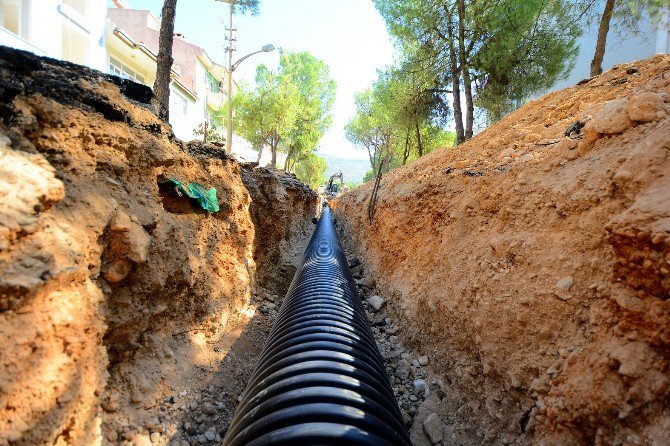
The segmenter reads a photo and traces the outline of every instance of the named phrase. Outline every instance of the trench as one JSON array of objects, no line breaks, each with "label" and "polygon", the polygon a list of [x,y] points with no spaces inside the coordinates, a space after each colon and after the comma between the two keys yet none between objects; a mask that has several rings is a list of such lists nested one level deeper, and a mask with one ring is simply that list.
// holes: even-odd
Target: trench
[{"label": "trench", "polygon": [[[417,445],[536,444],[665,444],[668,434],[668,272],[670,242],[667,227],[668,56],[657,56],[641,63],[625,83],[618,82],[627,70],[613,69],[599,78],[530,103],[458,150],[438,150],[384,177],[373,224],[364,218],[371,185],[363,185],[335,201],[342,250],[335,275],[348,307],[322,305],[344,324],[362,321],[353,333],[342,327],[343,338],[366,337],[366,342],[352,345],[322,340],[289,348],[345,353],[386,378],[368,385],[394,407],[373,409],[394,419],[383,428],[368,419],[347,420],[350,413],[310,405],[325,417]],[[262,375],[262,368],[292,358],[273,342],[273,327],[294,316],[292,278],[306,271],[301,260],[313,229],[310,220],[318,208],[317,195],[290,175],[234,161],[215,146],[181,142],[151,113],[149,89],[66,63],[4,48],[0,52],[0,79],[6,101],[0,112],[0,197],[11,197],[12,206],[0,206],[0,350],[0,445],[97,444],[195,446],[234,443],[240,434],[262,439],[267,433],[244,414],[253,412],[259,387],[244,391]],[[190,179],[217,189],[221,212],[210,214],[158,188],[157,178]],[[655,109],[649,120],[623,119],[621,133],[599,133],[621,107],[631,113]],[[292,406],[271,414],[274,432],[287,427],[297,415]],[[587,120],[582,140],[565,136],[565,128]]]}]

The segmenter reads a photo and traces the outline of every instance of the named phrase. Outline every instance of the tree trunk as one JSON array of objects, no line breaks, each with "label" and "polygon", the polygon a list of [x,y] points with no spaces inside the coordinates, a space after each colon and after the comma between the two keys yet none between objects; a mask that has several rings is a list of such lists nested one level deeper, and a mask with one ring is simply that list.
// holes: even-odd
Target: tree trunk
[{"label": "tree trunk", "polygon": [[371,144],[370,144],[366,146],[366,148],[368,152],[370,163],[374,171],[374,164],[375,156],[372,150],[371,149]]},{"label": "tree trunk", "polygon": [[291,156],[293,149],[291,148],[290,147],[284,164],[284,170],[285,172],[289,172],[289,169]]},{"label": "tree trunk", "polygon": [[257,160],[257,163],[260,165],[261,160],[263,152],[264,147],[262,145],[259,149]]},{"label": "tree trunk", "polygon": [[159,50],[157,58],[157,66],[156,77],[153,88],[154,96],[154,104],[159,118],[165,122],[169,122],[169,104],[170,86],[171,68],[173,64],[172,49],[173,45],[175,20],[177,0],[165,0],[162,10],[162,15],[159,39]]},{"label": "tree trunk", "polygon": [[607,0],[605,6],[599,27],[595,53],[591,65],[590,73],[591,77],[596,76],[602,73],[602,64],[606,48],[607,35],[609,30],[612,15],[615,4],[615,0]]},{"label": "tree trunk", "polygon": [[276,169],[277,162],[277,158],[278,140],[276,130],[273,134],[272,138],[270,139],[271,153],[271,164],[270,164],[272,168]]},{"label": "tree trunk", "polygon": [[378,191],[380,184],[382,178],[384,165],[390,166],[391,159],[391,155],[390,151],[388,151],[384,160],[380,161],[379,169],[378,169],[375,181],[368,205],[368,212],[369,222],[371,226],[373,222]]},{"label": "tree trunk", "polygon": [[403,155],[402,165],[404,166],[406,163],[409,156],[409,141],[410,133],[409,128],[408,126],[406,133],[405,145]]},{"label": "tree trunk", "polygon": [[453,24],[449,24],[448,29],[449,51],[452,86],[453,104],[455,124],[457,140],[457,144],[460,144],[465,141],[465,134],[463,124],[463,118],[461,105],[460,84],[460,76],[457,58],[454,46],[453,35]]},{"label": "tree trunk", "polygon": [[421,138],[420,127],[418,119],[416,122],[415,120],[415,126],[417,139],[417,143],[418,155],[419,157],[423,156],[423,146]]},{"label": "tree trunk", "polygon": [[465,0],[459,0],[458,5],[458,13],[459,29],[458,34],[459,56],[464,87],[464,91],[466,104],[466,115],[465,122],[464,139],[470,139],[473,135],[473,131],[474,109],[472,95],[472,84],[468,66],[465,45]]}]

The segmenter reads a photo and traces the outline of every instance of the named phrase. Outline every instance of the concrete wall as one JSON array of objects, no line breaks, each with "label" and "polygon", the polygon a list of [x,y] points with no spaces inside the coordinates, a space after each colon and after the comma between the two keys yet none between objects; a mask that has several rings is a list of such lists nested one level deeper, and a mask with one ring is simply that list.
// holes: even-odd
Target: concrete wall
[{"label": "concrete wall", "polygon": [[[627,36],[617,33],[616,29],[610,29],[603,65],[604,72],[611,69],[614,65],[648,58],[657,53],[668,53],[668,35],[670,31],[666,17],[664,21],[655,27],[652,27],[646,16],[641,22],[639,28],[639,34],[634,36]],[[569,74],[567,78],[559,81],[547,92],[558,90],[574,85],[581,80],[590,77],[590,66],[595,50],[597,35],[597,23],[586,30],[578,42],[580,49],[573,69]]]}]

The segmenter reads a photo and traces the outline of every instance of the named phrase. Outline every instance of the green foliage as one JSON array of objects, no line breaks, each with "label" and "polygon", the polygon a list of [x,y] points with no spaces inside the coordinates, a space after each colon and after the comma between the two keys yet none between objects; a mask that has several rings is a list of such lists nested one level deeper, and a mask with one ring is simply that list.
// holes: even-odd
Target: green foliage
[{"label": "green foliage", "polygon": [[372,171],[365,175],[365,181],[375,176],[379,168],[383,163],[383,172],[407,163],[439,147],[453,145],[454,134],[443,129],[445,122],[444,103],[430,91],[425,83],[405,66],[400,68],[393,68],[379,73],[379,78],[371,88],[356,95],[356,113],[345,129],[346,136],[355,145],[367,150]]},{"label": "green foliage", "polygon": [[233,100],[236,131],[251,143],[257,151],[268,145],[272,153],[272,166],[276,167],[277,152],[282,151],[288,155],[284,168],[288,171],[295,167],[297,163],[306,158],[315,151],[321,138],[331,123],[330,110],[334,104],[336,84],[329,76],[329,69],[325,63],[306,52],[292,53],[281,51],[278,72],[270,71],[264,64],[257,68],[256,85],[253,89],[243,86]]},{"label": "green foliage", "polygon": [[486,27],[481,33],[480,43],[473,58],[473,68],[478,84],[478,95],[476,103],[487,110],[493,122],[516,108],[517,104],[529,96],[551,87],[556,81],[569,73],[573,66],[577,54],[576,39],[582,32],[570,13],[570,8],[562,1],[526,0],[521,2],[508,0],[500,3],[497,9],[491,11],[486,21]]},{"label": "green foliage", "polygon": [[256,88],[252,90],[242,86],[233,99],[235,130],[243,137],[257,150],[269,145],[273,155],[273,167],[276,167],[276,155],[282,136],[287,134],[292,128],[298,114],[299,90],[294,84],[285,82],[280,74],[271,72],[265,65],[261,65],[257,68],[256,81]]},{"label": "green foliage", "polygon": [[303,182],[313,188],[315,188],[324,183],[325,179],[324,174],[326,170],[326,163],[324,159],[313,153],[310,153],[304,157],[296,164],[295,169],[296,176]]},{"label": "green foliage", "polygon": [[[217,126],[207,126],[207,142],[219,142],[224,143],[226,138],[224,134],[225,129],[221,128]],[[193,132],[195,136],[199,136],[201,141],[204,136],[205,130],[203,124],[199,124]]]},{"label": "green foliage", "polygon": [[249,13],[252,15],[258,15],[260,8],[260,0],[218,0],[232,5],[234,13],[243,13],[241,14]]},{"label": "green foliage", "polygon": [[307,52],[282,53],[280,64],[286,82],[293,84],[299,89],[299,101],[297,105],[297,115],[292,127],[282,141],[283,148],[287,155],[285,170],[290,170],[296,163],[307,157],[315,151],[322,136],[332,123],[330,112],[335,100],[336,84],[330,77],[328,65]]},{"label": "green foliage", "polygon": [[[581,31],[573,19],[567,1],[561,0],[374,0],[375,5],[385,20],[405,61],[430,84],[433,90],[444,95],[451,93],[460,102],[461,91],[465,92],[466,108],[466,129],[472,126],[473,115],[472,108],[475,104],[485,109],[492,120],[497,119],[520,100],[549,87],[568,73],[577,51],[575,42]],[[461,120],[460,104],[455,104],[453,120]]]},{"label": "green foliage", "polygon": [[364,183],[374,178],[375,176],[376,175],[374,170],[371,169],[365,173],[363,180]]}]

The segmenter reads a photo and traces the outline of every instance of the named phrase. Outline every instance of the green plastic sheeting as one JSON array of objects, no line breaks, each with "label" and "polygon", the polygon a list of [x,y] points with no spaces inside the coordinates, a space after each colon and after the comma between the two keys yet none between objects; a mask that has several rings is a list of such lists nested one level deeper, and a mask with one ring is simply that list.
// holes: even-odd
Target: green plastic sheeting
[{"label": "green plastic sheeting", "polygon": [[160,185],[170,186],[171,184],[180,193],[185,195],[190,198],[197,201],[201,208],[209,212],[214,213],[220,210],[215,188],[208,189],[204,186],[195,182],[183,182],[174,178],[169,179],[161,182]]}]

